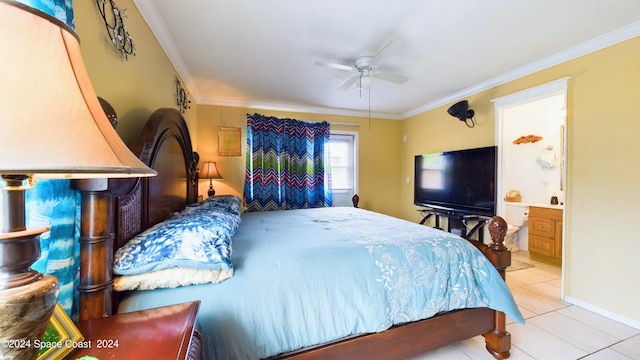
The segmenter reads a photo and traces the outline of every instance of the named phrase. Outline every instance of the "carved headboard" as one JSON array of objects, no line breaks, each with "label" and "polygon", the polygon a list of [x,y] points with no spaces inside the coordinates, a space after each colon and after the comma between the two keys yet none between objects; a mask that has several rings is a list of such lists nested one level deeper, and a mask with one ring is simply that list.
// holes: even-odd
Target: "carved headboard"
[{"label": "carved headboard", "polygon": [[148,228],[168,218],[189,204],[197,201],[198,157],[193,151],[189,133],[185,120],[176,109],[162,108],[153,112],[143,129],[139,138],[128,147],[147,165],[157,171],[158,176],[149,178],[119,179],[109,179],[107,192],[81,191],[83,206],[80,247],[81,254],[80,287],[80,316],[81,320],[111,315],[117,308],[117,297],[112,291],[113,275],[113,253],[133,237]]},{"label": "carved headboard", "polygon": [[138,140],[128,146],[144,163],[158,172],[158,176],[131,180],[110,180],[109,189],[114,195],[114,232],[116,236],[116,250],[138,233],[166,219],[189,204],[197,201],[197,160],[193,152],[190,137],[186,123],[178,111],[174,109],[162,108],[152,114],[144,127]]}]

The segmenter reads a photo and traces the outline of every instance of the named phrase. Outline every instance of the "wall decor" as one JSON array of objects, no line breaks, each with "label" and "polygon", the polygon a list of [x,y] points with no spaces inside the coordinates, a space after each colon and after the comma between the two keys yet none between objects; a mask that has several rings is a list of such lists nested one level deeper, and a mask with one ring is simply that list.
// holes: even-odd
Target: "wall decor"
[{"label": "wall decor", "polygon": [[56,307],[47,327],[42,341],[37,344],[32,344],[40,349],[38,355],[37,359],[40,360],[46,359],[51,360],[62,359],[76,348],[90,346],[88,342],[83,342],[84,338],[80,332],[59,303],[57,303]]},{"label": "wall decor", "polygon": [[95,0],[101,15],[108,34],[116,50],[119,51],[122,57],[127,61],[129,55],[135,56],[135,51],[136,47],[133,43],[132,39],[123,20],[123,16],[127,18],[126,9],[120,10],[113,0]]},{"label": "wall decor", "polygon": [[536,163],[543,169],[551,169],[556,167],[558,161],[558,157],[555,151],[553,146],[546,146],[541,152],[536,159]]},{"label": "wall decor", "polygon": [[177,77],[176,80],[176,95],[177,105],[179,106],[179,110],[181,113],[185,113],[186,109],[190,109],[190,102],[191,102],[188,98],[187,92],[184,89],[181,85],[180,81]]},{"label": "wall decor", "polygon": [[542,140],[543,138],[542,136],[534,135],[523,135],[516,139],[512,142],[515,146],[516,145],[528,143],[535,143]]},{"label": "wall decor", "polygon": [[241,129],[234,127],[218,127],[218,156],[241,156]]}]

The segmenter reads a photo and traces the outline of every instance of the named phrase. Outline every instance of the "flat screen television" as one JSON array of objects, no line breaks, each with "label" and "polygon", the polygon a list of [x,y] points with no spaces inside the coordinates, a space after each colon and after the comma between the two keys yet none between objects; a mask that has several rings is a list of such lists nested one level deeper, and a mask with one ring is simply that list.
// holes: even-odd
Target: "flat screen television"
[{"label": "flat screen television", "polygon": [[496,146],[479,148],[415,155],[414,204],[458,215],[471,215],[494,216],[496,211],[496,159],[497,155]]}]

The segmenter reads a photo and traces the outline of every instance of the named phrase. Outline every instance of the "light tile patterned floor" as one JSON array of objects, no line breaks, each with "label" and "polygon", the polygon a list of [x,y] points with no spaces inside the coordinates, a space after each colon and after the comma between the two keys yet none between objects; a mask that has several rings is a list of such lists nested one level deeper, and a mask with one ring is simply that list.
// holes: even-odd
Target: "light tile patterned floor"
[{"label": "light tile patterned floor", "polygon": [[[528,252],[521,250],[513,253],[513,259],[533,263],[535,267],[507,273],[507,282],[526,321],[525,325],[516,324],[507,318],[507,329],[512,335],[511,359],[563,360],[572,359],[599,360],[636,359],[640,360],[640,330],[628,326],[564,302],[560,300],[561,268],[529,260]],[[465,359],[493,359],[484,348],[484,338],[480,336],[423,354],[415,360]]]}]

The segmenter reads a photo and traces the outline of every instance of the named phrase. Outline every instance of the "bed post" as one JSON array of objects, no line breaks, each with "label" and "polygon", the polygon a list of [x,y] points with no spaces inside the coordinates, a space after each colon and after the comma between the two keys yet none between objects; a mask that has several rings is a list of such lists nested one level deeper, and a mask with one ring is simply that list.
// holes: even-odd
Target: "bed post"
[{"label": "bed post", "polygon": [[112,230],[112,197],[110,192],[106,191],[108,186],[108,179],[72,180],[72,188],[80,191],[81,197],[81,219],[79,243],[80,247],[80,276],[78,289],[79,293],[79,320],[88,320],[112,315],[113,277],[112,273],[113,259],[113,246],[114,236]]},{"label": "bed post", "polygon": [[[504,240],[507,230],[507,224],[505,220],[498,216],[494,216],[490,221],[488,227],[492,242],[484,253],[494,265],[504,280],[506,268],[511,265],[511,254],[504,244]],[[505,359],[510,356],[511,340],[511,334],[506,331],[506,318],[504,313],[499,311],[494,311],[494,329],[482,335],[485,337],[486,349],[497,359]]]}]

